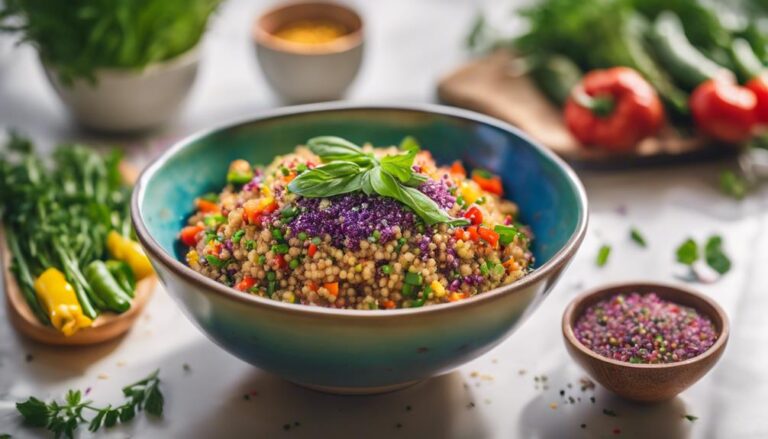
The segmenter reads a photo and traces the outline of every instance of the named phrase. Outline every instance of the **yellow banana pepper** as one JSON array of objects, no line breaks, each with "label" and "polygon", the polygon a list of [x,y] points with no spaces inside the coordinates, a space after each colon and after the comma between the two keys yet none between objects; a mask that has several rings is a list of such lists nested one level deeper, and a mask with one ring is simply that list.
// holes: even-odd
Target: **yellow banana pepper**
[{"label": "yellow banana pepper", "polygon": [[71,336],[80,329],[92,326],[92,320],[85,316],[73,288],[67,281],[63,273],[54,268],[48,268],[34,281],[34,289],[38,299],[48,315],[53,326],[66,336]]},{"label": "yellow banana pepper", "polygon": [[112,258],[123,261],[129,265],[136,279],[140,280],[152,274],[153,270],[148,258],[139,243],[123,236],[114,231],[110,231],[107,237],[107,248]]}]

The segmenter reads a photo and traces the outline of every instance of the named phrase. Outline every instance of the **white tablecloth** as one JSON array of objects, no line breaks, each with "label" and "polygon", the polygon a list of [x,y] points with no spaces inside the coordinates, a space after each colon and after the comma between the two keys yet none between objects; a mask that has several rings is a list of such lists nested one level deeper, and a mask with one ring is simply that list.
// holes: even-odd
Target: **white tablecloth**
[{"label": "white tablecloth", "polygon": [[[716,187],[717,174],[732,162],[661,169],[581,174],[590,200],[591,220],[588,236],[571,267],[543,305],[515,334],[493,351],[455,371],[396,393],[367,397],[338,397],[302,389],[245,364],[212,344],[187,321],[160,287],[134,329],[123,339],[96,347],[74,350],[49,348],[20,338],[7,322],[5,308],[0,306],[0,432],[19,437],[37,437],[45,432],[22,427],[13,403],[33,394],[42,398],[60,397],[68,388],[90,389],[89,397],[103,403],[120,401],[120,387],[160,367],[166,401],[164,419],[157,421],[140,416],[132,423],[100,433],[107,437],[351,437],[560,438],[572,437],[747,438],[768,437],[768,272],[767,193],[758,193],[739,203],[720,194]],[[579,381],[584,375],[565,353],[559,327],[561,314],[570,298],[587,288],[608,282],[638,279],[678,282],[673,249],[689,236],[702,240],[714,232],[722,235],[734,269],[718,283],[694,286],[718,300],[731,318],[732,336],[724,357],[709,375],[673,401],[653,406],[626,403],[601,389],[581,391]],[[142,164],[178,136],[279,105],[261,76],[247,36],[252,17],[267,4],[232,0],[221,10],[205,40],[200,75],[192,95],[178,120],[161,132],[142,139],[104,139],[78,131],[47,84],[33,49],[15,48],[8,37],[0,38],[0,125],[19,128],[48,147],[53,140],[74,139],[127,142],[131,158]],[[432,102],[436,80],[465,59],[462,43],[476,8],[472,2],[453,0],[358,2],[367,23],[367,41],[365,65],[348,98],[359,102]],[[596,250],[606,242],[614,247],[606,267],[595,267]],[[639,227],[650,243],[646,250],[633,244],[628,235],[631,226]],[[699,417],[694,423],[682,418],[686,413]],[[605,416],[603,409],[615,410],[617,417]]]}]

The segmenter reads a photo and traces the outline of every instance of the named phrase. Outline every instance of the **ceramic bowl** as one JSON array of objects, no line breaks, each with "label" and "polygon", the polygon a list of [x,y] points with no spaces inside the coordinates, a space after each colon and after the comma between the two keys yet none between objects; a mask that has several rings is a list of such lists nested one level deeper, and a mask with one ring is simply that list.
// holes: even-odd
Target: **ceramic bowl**
[{"label": "ceramic bowl", "polygon": [[[255,21],[253,28],[253,39],[258,60],[267,80],[274,90],[286,101],[294,103],[327,101],[337,99],[342,96],[357,74],[363,59],[363,21],[353,9],[335,3],[325,2],[299,2],[277,7],[266,12]],[[287,24],[298,20],[329,20],[339,23],[349,30],[347,34],[328,43],[316,44],[303,44],[291,42],[274,36],[275,32]]]},{"label": "ceramic bowl", "polygon": [[[657,402],[671,399],[695,383],[715,365],[722,355],[729,337],[729,326],[726,314],[717,303],[705,295],[686,289],[671,285],[651,283],[625,283],[602,287],[579,296],[570,303],[563,315],[562,326],[566,347],[570,355],[594,380],[623,398],[640,402]],[[599,301],[619,293],[628,294],[633,292],[642,293],[656,293],[660,298],[693,308],[710,317],[715,326],[719,336],[714,345],[701,355],[684,361],[666,364],[634,364],[606,358],[590,350],[577,340],[573,331],[573,325],[586,308]]]},{"label": "ceramic bowl", "polygon": [[93,83],[86,79],[77,79],[70,85],[63,84],[55,68],[45,65],[47,77],[62,100],[81,124],[95,130],[109,132],[122,132],[141,131],[157,127],[170,119],[177,111],[190,90],[197,74],[199,50],[195,48],[173,59],[150,65],[141,70],[101,69],[95,72],[96,83]]},{"label": "ceramic bowl", "polygon": [[[543,300],[577,250],[584,236],[587,222],[586,197],[580,181],[564,162],[505,123],[468,111],[433,105],[392,107],[343,104],[314,104],[275,111],[253,119],[198,134],[174,145],[144,171],[135,188],[132,200],[132,216],[138,235],[164,285],[192,322],[219,346],[247,362],[299,384],[321,390],[342,393],[374,393],[396,389],[456,367],[479,356],[503,341]],[[419,308],[390,310],[344,310],[289,304],[244,294],[197,273],[183,264],[183,251],[176,238],[192,210],[195,196],[220,189],[230,161],[243,157],[254,163],[270,163],[275,155],[291,152],[295,146],[317,135],[339,135],[361,144],[367,140],[377,145],[397,144],[405,135],[414,135],[439,163],[448,164],[459,158],[472,167],[483,167],[502,176],[506,194],[520,205],[521,221],[531,226],[536,237],[532,249],[536,259],[535,271],[515,283],[461,301]]]}]

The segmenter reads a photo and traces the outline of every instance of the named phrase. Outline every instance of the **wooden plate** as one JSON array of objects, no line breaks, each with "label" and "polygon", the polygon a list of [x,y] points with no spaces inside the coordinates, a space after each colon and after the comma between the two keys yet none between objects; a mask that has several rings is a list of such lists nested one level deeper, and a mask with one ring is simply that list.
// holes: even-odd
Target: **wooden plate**
[{"label": "wooden plate", "polygon": [[529,75],[515,75],[512,68],[514,57],[506,50],[501,50],[482,58],[472,61],[442,79],[438,86],[438,97],[445,103],[474,110],[501,119],[518,127],[568,161],[577,166],[591,168],[614,168],[675,162],[685,162],[732,155],[738,152],[737,148],[712,142],[700,137],[682,137],[671,128],[664,128],[659,136],[642,141],[633,152],[625,153],[612,153],[595,149],[586,149],[570,134],[562,119],[561,110],[540,92]]},{"label": "wooden plate", "polygon": [[[0,226],[0,257],[2,264],[5,290],[10,320],[17,330],[28,337],[40,342],[53,345],[89,345],[108,341],[121,335],[128,331],[145,306],[152,294],[157,283],[157,277],[153,275],[147,277],[138,282],[134,297],[131,302],[131,309],[121,314],[103,312],[94,320],[92,326],[80,330],[68,337],[51,327],[41,324],[29,307],[11,270],[11,253],[7,246],[4,229]],[[138,174],[134,168],[126,163],[122,163],[120,169],[124,179],[129,182],[133,182]]]}]

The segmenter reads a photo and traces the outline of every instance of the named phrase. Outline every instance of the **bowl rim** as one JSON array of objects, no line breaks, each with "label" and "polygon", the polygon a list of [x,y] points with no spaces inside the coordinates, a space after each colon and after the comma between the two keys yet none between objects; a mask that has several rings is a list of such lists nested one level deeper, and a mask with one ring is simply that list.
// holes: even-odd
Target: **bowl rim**
[{"label": "bowl rim", "polygon": [[[710,356],[717,356],[727,343],[730,333],[730,325],[727,315],[720,305],[712,298],[704,294],[689,288],[674,284],[662,282],[636,281],[627,281],[607,284],[587,290],[571,300],[563,313],[562,322],[562,333],[567,343],[592,359],[597,361],[615,366],[640,370],[662,370],[682,367],[707,360]],[[619,288],[625,289],[634,288],[648,290],[657,288],[675,291],[694,298],[705,303],[713,309],[717,316],[712,315],[704,310],[697,308],[697,311],[706,313],[710,319],[717,318],[722,322],[718,337],[714,344],[702,354],[686,360],[671,363],[657,364],[630,363],[605,357],[591,350],[582,344],[575,336],[571,322],[575,320],[575,311],[579,306],[588,302],[597,300],[597,296],[601,296]]]},{"label": "bowl rim", "polygon": [[[262,11],[253,21],[251,29],[251,37],[256,44],[278,52],[309,56],[317,56],[343,53],[361,45],[364,38],[365,23],[362,17],[356,10],[349,6],[332,0],[298,0],[279,4]],[[318,5],[343,10],[355,17],[359,25],[350,32],[328,42],[313,44],[306,44],[289,41],[278,37],[264,28],[264,23],[267,17],[274,14],[280,14],[292,9],[310,7]]]},{"label": "bowl rim", "polygon": [[[588,205],[585,189],[573,169],[551,151],[543,147],[516,128],[495,118],[467,110],[435,104],[370,104],[334,102],[297,105],[261,112],[194,133],[176,142],[142,170],[133,190],[131,200],[131,217],[138,239],[155,260],[192,284],[197,284],[205,293],[253,306],[307,317],[316,316],[333,316],[344,319],[383,319],[424,314],[438,314],[465,307],[470,307],[522,289],[543,279],[567,265],[585,237],[588,221]],[[188,146],[214,133],[253,123],[308,113],[350,111],[401,111],[434,114],[467,120],[491,126],[511,133],[519,137],[560,169],[575,191],[580,210],[576,228],[567,241],[546,263],[529,274],[510,284],[498,287],[459,301],[431,306],[389,310],[362,310],[340,309],[285,303],[239,292],[193,270],[165,251],[146,228],[140,206],[145,197],[148,180],[171,158]]]}]

